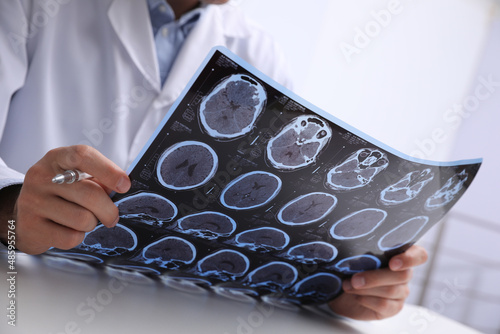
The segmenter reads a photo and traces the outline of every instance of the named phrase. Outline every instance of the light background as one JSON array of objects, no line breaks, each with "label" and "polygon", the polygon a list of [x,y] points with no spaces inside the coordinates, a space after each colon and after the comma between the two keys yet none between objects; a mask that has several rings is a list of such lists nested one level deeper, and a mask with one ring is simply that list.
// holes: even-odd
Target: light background
[{"label": "light background", "polygon": [[[457,160],[484,157],[484,164],[472,186],[444,221],[434,228],[421,242],[429,251],[431,258],[427,264],[415,271],[409,302],[419,304],[487,333],[500,333],[500,289],[497,284],[500,280],[500,223],[496,213],[500,183],[497,176],[499,131],[498,127],[500,103],[500,20],[497,2],[486,0],[316,0],[307,2],[295,0],[232,0],[252,19],[261,25],[273,35],[286,53],[295,82],[295,92],[310,102],[383,142],[407,154],[431,160]],[[349,45],[359,50],[349,56],[341,50]],[[493,85],[485,86],[484,81],[493,81]]]}]

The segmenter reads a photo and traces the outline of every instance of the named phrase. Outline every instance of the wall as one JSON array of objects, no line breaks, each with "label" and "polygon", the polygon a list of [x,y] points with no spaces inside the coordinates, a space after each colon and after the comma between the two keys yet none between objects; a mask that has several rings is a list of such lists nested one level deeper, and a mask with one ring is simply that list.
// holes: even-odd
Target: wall
[{"label": "wall", "polygon": [[[500,158],[497,144],[500,140],[499,126],[500,122],[500,21],[499,14],[491,25],[491,29],[484,53],[470,86],[469,92],[464,100],[469,101],[469,108],[463,108],[463,121],[458,131],[458,135],[451,153],[452,158],[460,159],[470,156],[481,156],[484,160],[480,172],[469,190],[456,206],[445,222],[439,244],[428,243],[430,248],[436,246],[434,263],[429,264],[429,279],[421,299],[423,305],[436,307],[445,315],[457,319],[486,333],[500,333],[500,289],[497,285],[500,281],[500,222],[497,211],[498,203],[497,195],[500,184],[498,169]],[[443,302],[440,296],[447,285],[442,282],[456,282],[457,288],[453,294],[446,294],[451,298],[449,303]]]}]

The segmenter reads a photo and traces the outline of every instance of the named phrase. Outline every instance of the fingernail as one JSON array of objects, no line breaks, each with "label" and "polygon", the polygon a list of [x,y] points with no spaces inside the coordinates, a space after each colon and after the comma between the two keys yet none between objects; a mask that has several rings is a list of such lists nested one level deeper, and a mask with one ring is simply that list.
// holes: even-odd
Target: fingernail
[{"label": "fingernail", "polygon": [[345,280],[343,283],[343,287],[344,291],[352,291],[353,289],[353,288],[349,280]]},{"label": "fingernail", "polygon": [[111,227],[115,227],[119,221],[120,219],[119,215],[112,224]]},{"label": "fingernail", "polygon": [[360,276],[354,276],[351,281],[352,286],[355,288],[360,288],[364,286],[365,285],[365,281],[364,277]]},{"label": "fingernail", "polygon": [[391,262],[391,269],[396,270],[400,269],[401,267],[402,269],[403,264],[402,260],[398,259],[393,259]]},{"label": "fingernail", "polygon": [[118,182],[116,187],[118,191],[118,192],[123,193],[128,191],[130,187],[130,183],[127,177],[122,177]]}]

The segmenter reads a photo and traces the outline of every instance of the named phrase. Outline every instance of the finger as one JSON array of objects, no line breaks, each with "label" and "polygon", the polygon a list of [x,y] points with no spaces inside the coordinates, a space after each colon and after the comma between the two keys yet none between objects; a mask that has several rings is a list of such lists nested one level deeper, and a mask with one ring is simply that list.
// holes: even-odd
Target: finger
[{"label": "finger", "polygon": [[345,288],[349,289],[351,287],[356,290],[363,289],[369,289],[377,287],[405,284],[409,282],[412,276],[412,270],[408,269],[403,271],[392,271],[388,268],[384,268],[384,269],[368,271],[356,274],[349,280],[351,281],[346,280],[344,284],[346,284]]},{"label": "finger", "polygon": [[400,312],[404,305],[404,299],[391,299],[369,296],[357,296],[356,298],[360,305],[375,312],[375,317],[378,319],[382,319],[393,316]]},{"label": "finger", "polygon": [[[91,180],[84,180],[75,184],[70,187],[62,187],[58,185],[53,186],[58,188],[58,195],[66,200],[66,201],[75,203],[87,210],[106,226],[109,227],[115,226],[119,219],[119,211],[116,205],[112,201],[105,190],[98,184]],[[82,212],[82,210],[78,210],[78,212]],[[87,214],[84,215],[88,218]]]},{"label": "finger", "polygon": [[90,211],[81,206],[59,197],[52,196],[47,198],[43,204],[38,210],[39,215],[59,224],[81,232],[90,232],[96,227],[98,220],[94,214]]},{"label": "finger", "polygon": [[[78,231],[55,223],[46,219],[39,219],[35,221],[35,223],[28,226],[25,224],[19,224],[19,245],[23,244],[23,252],[30,254],[39,254],[45,252],[51,247],[62,249],[71,249],[81,244],[85,237],[85,232]],[[28,217],[32,219],[36,217]]]},{"label": "finger", "polygon": [[53,168],[61,172],[70,169],[77,169],[90,174],[103,185],[108,188],[121,193],[128,191],[130,187],[130,181],[126,173],[110,160],[95,149],[89,146],[79,145],[60,148],[50,151],[46,157],[54,162]]},{"label": "finger", "polygon": [[65,250],[73,248],[77,246],[82,243],[85,237],[85,233],[80,231],[75,230],[55,223],[48,220],[44,222],[44,233],[50,241],[50,245],[56,248]]},{"label": "finger", "polygon": [[358,320],[368,321],[369,320],[375,320],[380,318],[378,314],[372,310],[365,307],[360,304],[358,300],[358,296],[354,295],[342,294],[328,303],[328,305],[332,311],[338,315]]},{"label": "finger", "polygon": [[392,258],[389,262],[389,268],[394,271],[399,271],[406,270],[410,268],[424,264],[428,260],[428,255],[426,251],[423,247],[417,245],[413,245],[407,250],[403,253],[397,255]]},{"label": "finger", "polygon": [[406,299],[409,295],[409,288],[407,284],[402,284],[390,285],[378,287],[367,289],[354,289],[348,285],[350,285],[349,281],[344,281],[343,288],[346,294],[350,294],[364,296],[369,296],[386,298],[393,299]]}]

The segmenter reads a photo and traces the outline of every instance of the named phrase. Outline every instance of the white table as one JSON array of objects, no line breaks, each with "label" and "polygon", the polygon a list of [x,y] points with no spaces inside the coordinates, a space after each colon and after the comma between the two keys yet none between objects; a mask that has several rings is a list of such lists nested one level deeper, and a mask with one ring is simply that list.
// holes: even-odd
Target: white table
[{"label": "white table", "polygon": [[396,316],[382,321],[364,322],[327,317],[305,311],[289,311],[266,305],[259,306],[231,300],[211,294],[196,294],[182,292],[157,283],[149,284],[129,283],[108,275],[102,270],[85,273],[68,272],[54,268],[54,262],[18,253],[16,261],[16,327],[9,326],[7,315],[10,300],[8,294],[10,285],[6,277],[9,270],[5,254],[0,254],[0,267],[3,273],[0,285],[0,303],[4,313],[0,318],[0,333],[46,334],[125,333],[235,333],[242,334],[265,333],[395,333],[399,334],[416,333],[478,333],[473,330],[430,311],[416,306],[406,305],[402,312]]}]

